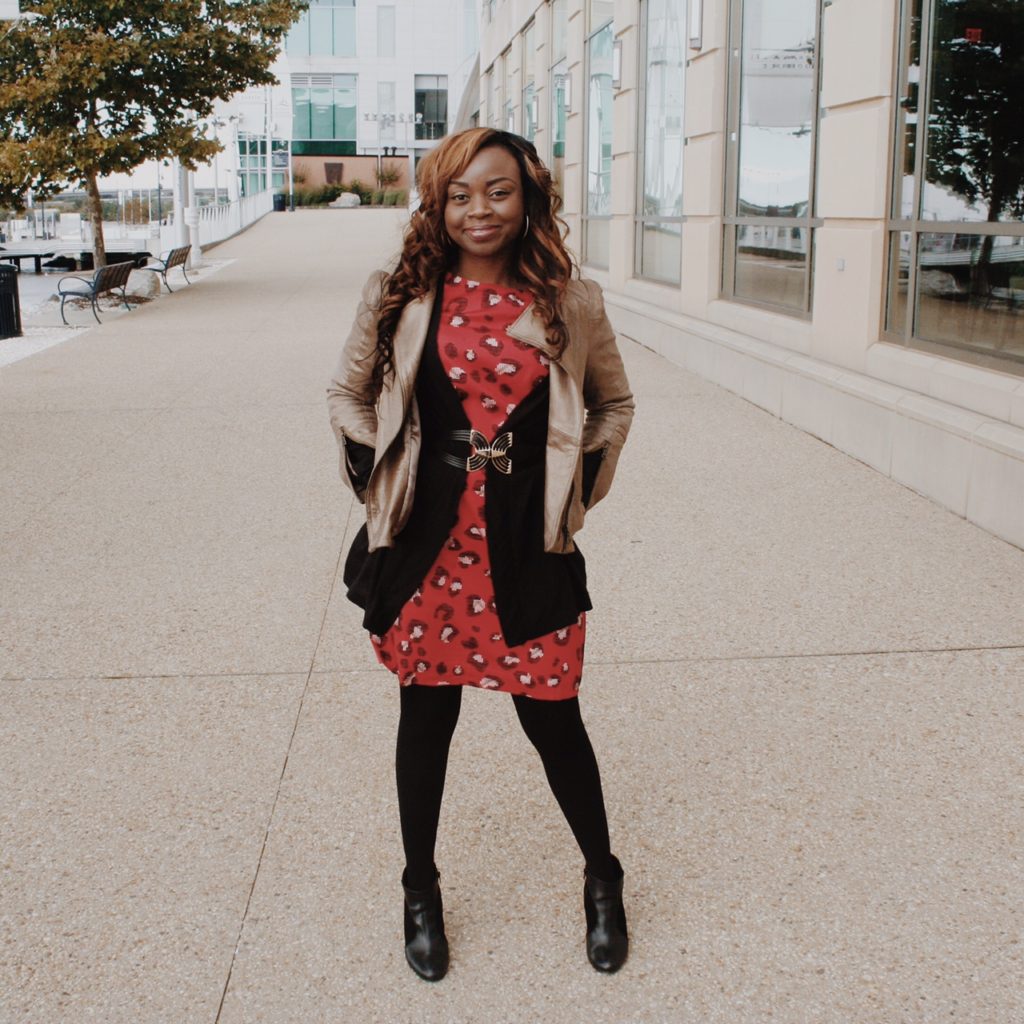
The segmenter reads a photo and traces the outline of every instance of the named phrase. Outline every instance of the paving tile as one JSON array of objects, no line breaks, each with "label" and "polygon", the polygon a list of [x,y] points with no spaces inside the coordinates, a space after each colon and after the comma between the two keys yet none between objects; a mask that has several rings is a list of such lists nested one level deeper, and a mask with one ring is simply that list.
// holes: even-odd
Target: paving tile
[{"label": "paving tile", "polygon": [[0,1019],[7,1023],[102,1021],[119,1024],[214,1020],[255,873],[305,679],[301,677],[159,678],[106,681],[92,679],[1,684],[0,770]]},{"label": "paving tile", "polygon": [[347,509],[339,492],[332,439],[308,408],[281,407],[242,417],[234,410],[167,410],[153,417],[136,435],[109,440],[101,464],[78,480],[12,537],[0,555],[4,591],[0,617],[0,670],[4,676],[73,676],[308,670],[334,578]]},{"label": "paving tile", "polygon": [[598,661],[915,649],[1013,644],[1024,638],[1024,553],[845,455],[731,395],[710,401],[643,397],[611,494],[591,512],[578,541],[588,560],[588,581],[595,606],[587,655]]},{"label": "paving tile", "polygon": [[625,1022],[806,1020],[876,1022],[953,1019],[1011,1024],[1021,1009],[1020,893],[1021,753],[1018,738],[1024,707],[1024,653],[1020,652],[972,652],[589,668],[583,690],[584,713],[600,761],[615,847],[625,866],[633,954],[616,978],[598,977],[584,960],[579,855],[506,696],[467,690],[451,754],[438,851],[453,960],[446,981],[431,987],[412,976],[402,959],[400,841],[393,787],[393,740],[398,688],[381,673],[316,673],[305,701],[270,837],[227,992],[222,1021],[338,1019],[370,1022],[563,1021]]}]

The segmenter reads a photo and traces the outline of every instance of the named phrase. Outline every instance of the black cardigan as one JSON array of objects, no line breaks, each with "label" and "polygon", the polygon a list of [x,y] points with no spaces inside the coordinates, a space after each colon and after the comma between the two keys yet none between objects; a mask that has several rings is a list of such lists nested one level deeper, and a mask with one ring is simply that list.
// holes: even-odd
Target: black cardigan
[{"label": "black cardigan", "polygon": [[[585,560],[578,547],[567,555],[543,551],[543,503],[549,388],[546,379],[515,409],[501,429],[513,431],[512,474],[502,474],[489,461],[486,468],[485,513],[496,609],[506,643],[512,647],[576,622],[580,613],[592,607],[586,584]],[[365,524],[355,537],[343,569],[349,599],[364,610],[363,626],[379,636],[389,629],[422,583],[456,523],[459,502],[468,474],[437,457],[442,449],[462,456],[469,446],[444,440],[451,431],[471,427],[456,391],[445,373],[437,351],[437,328],[444,291],[439,288],[415,388],[422,429],[422,445],[413,504],[408,522],[389,547],[369,552]],[[373,449],[345,440],[348,460],[365,483],[373,465]],[[584,457],[584,501],[598,467],[600,452],[593,461]]]}]

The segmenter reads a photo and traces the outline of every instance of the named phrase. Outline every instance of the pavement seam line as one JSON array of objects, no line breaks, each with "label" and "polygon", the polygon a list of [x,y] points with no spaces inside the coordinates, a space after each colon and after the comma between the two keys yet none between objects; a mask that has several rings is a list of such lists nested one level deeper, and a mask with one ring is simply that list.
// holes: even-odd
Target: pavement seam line
[{"label": "pavement seam line", "polygon": [[302,692],[300,697],[277,785],[269,813],[262,843],[237,934],[214,1022],[220,1024],[221,1017],[253,895],[262,864],[287,768],[294,740],[301,717],[321,642],[342,562],[352,510],[351,504],[347,514],[335,568],[324,609],[317,639],[312,652]]},{"label": "pavement seam line", "polygon": [[[689,664],[756,661],[774,661],[825,658],[844,658],[955,653],[1020,651],[1024,649],[1023,644],[935,648],[907,648],[880,650],[755,655],[711,656],[684,658],[606,660],[592,658],[587,660],[587,665],[607,667],[650,664]],[[96,680],[114,682],[148,680],[160,681],[178,679],[263,678],[322,675],[330,674],[339,675],[372,672],[385,672],[389,670],[378,666],[335,668],[328,667],[316,670],[220,673],[210,672],[123,675],[27,676],[0,676],[0,684]]]},{"label": "pavement seam line", "polygon": [[1017,651],[1024,650],[1024,644],[1016,644],[926,648],[905,648],[852,651],[783,653],[759,655],[697,656],[689,658],[639,659],[629,659],[620,661],[589,659],[587,664],[607,666],[647,664],[685,664],[753,661],[774,661],[827,658],[835,659],[865,657],[954,653]]}]

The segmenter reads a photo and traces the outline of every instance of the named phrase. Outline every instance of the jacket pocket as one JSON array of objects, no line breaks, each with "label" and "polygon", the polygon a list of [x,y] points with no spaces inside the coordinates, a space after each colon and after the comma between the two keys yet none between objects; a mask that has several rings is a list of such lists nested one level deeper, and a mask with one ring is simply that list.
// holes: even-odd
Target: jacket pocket
[{"label": "jacket pocket", "polygon": [[584,506],[588,508],[593,492],[595,483],[602,464],[608,451],[609,446],[606,442],[601,448],[591,452],[584,453],[582,457],[582,490],[581,495]]}]

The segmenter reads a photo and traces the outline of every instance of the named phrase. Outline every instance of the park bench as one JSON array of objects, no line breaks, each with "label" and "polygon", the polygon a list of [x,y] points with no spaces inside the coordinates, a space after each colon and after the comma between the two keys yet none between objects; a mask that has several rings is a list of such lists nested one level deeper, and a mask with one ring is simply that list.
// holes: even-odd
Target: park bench
[{"label": "park bench", "polygon": [[58,283],[58,292],[61,297],[61,314],[64,324],[68,325],[64,311],[66,301],[70,298],[86,298],[90,299],[94,315],[98,323],[102,323],[98,315],[97,301],[100,295],[120,289],[122,300],[126,308],[132,310],[125,293],[128,279],[134,265],[131,261],[110,264],[96,270],[91,277],[85,277],[73,275],[62,277]]},{"label": "park bench", "polygon": [[150,257],[156,265],[148,265],[140,268],[160,274],[169,292],[173,292],[167,280],[167,273],[175,267],[180,267],[187,283],[191,284],[186,272],[187,261],[191,250],[191,244],[177,248],[173,248],[159,257]]}]

